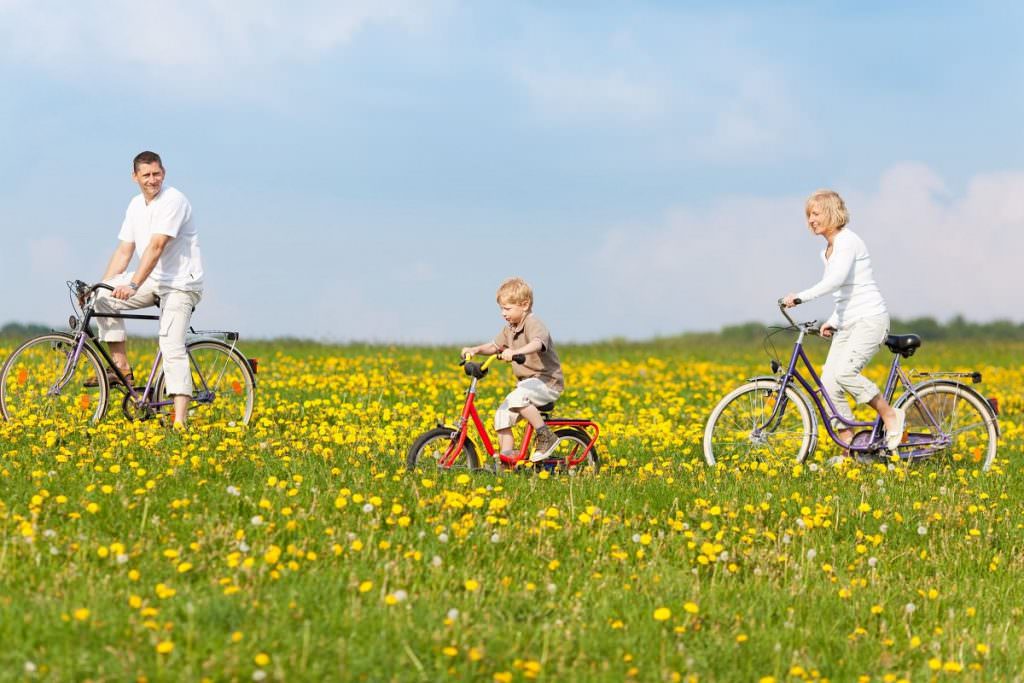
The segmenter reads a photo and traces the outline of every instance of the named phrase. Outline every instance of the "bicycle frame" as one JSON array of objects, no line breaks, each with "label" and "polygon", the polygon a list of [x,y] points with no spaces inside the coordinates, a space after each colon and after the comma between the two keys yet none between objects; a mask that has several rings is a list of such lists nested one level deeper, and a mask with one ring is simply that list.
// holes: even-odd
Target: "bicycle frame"
[{"label": "bicycle frame", "polygon": [[[804,338],[808,334],[817,334],[817,323],[796,323],[780,305],[781,312],[798,332],[786,372],[779,379],[779,399],[766,423],[757,429],[766,429],[781,417],[786,405],[785,391],[794,381],[802,387],[820,416],[832,441],[840,447],[855,452],[866,453],[876,451],[883,447],[883,424],[880,416],[872,421],[850,420],[839,414],[832,399],[825,390],[818,374],[815,370],[803,347]],[[901,385],[906,393],[916,395],[913,385],[901,367],[899,354],[894,354],[882,395],[890,403],[897,386]],[[870,436],[862,443],[857,443],[856,435],[851,442],[843,441],[834,425],[838,422],[850,429],[871,428]],[[910,440],[917,448],[944,448],[950,443],[949,437],[940,432],[941,436],[932,438],[910,435]],[[938,426],[938,422],[927,405],[922,402],[917,404],[931,425]],[[808,381],[800,372],[798,365],[801,361],[812,381]],[[927,451],[913,455],[928,455]]]},{"label": "bicycle frame", "polygon": [[[89,324],[93,319],[102,318],[160,321],[160,316],[147,314],[113,313],[97,313],[91,304],[84,308],[81,322],[73,320],[72,328],[77,327],[75,350],[70,356],[61,380],[50,391],[54,393],[58,392],[70,379],[86,344],[91,341],[90,346],[101,355],[106,364],[121,381],[123,389],[137,408],[148,410],[160,410],[174,405],[173,398],[166,400],[152,400],[158,370],[162,360],[162,351],[158,348],[145,385],[141,392],[132,386],[113,360],[105,345],[94,334]],[[214,393],[208,387],[207,381],[189,353],[190,364],[198,376],[201,390],[194,392],[193,399],[198,404],[211,403],[214,399]],[[236,333],[228,333],[232,352],[236,347],[237,337]]]},{"label": "bicycle frame", "polygon": [[[535,431],[532,425],[527,421],[519,452],[511,456],[497,453],[477,410],[475,403],[478,382],[480,378],[474,375],[466,395],[466,400],[455,428],[457,435],[439,464],[446,469],[452,467],[464,448],[471,423],[474,427],[488,456],[499,458],[503,464],[512,467],[529,458],[529,446]],[[568,459],[565,463],[567,467],[574,467],[585,461],[595,444],[600,431],[598,425],[589,419],[559,418],[547,418],[544,423],[552,428],[565,427],[576,427],[584,431],[590,438],[586,448],[578,456]],[[493,355],[480,366],[482,376],[497,356]]]}]

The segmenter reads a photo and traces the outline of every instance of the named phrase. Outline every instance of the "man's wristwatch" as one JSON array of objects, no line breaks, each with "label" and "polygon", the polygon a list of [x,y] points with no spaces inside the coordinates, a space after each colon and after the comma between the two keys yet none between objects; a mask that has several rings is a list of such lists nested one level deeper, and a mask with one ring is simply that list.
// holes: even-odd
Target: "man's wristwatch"
[{"label": "man's wristwatch", "polygon": [[134,291],[136,291],[139,289],[139,285],[133,282],[130,282],[126,285],[129,287]]}]

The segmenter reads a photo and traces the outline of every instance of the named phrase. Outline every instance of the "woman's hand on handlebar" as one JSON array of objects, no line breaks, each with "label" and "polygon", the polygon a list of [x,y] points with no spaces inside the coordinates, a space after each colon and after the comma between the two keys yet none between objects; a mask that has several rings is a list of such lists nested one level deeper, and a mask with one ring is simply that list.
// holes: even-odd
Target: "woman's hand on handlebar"
[{"label": "woman's hand on handlebar", "polygon": [[794,307],[802,302],[795,293],[789,293],[780,300],[780,304],[786,308],[790,308]]},{"label": "woman's hand on handlebar", "polygon": [[835,332],[836,328],[830,324],[826,323],[820,329],[819,333],[821,337],[826,338],[831,338]]}]

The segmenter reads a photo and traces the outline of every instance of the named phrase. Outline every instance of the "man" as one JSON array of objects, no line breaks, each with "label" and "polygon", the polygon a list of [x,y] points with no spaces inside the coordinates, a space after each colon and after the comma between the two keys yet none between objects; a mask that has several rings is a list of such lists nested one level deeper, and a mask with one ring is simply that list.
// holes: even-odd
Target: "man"
[{"label": "man", "polygon": [[[166,392],[174,397],[174,427],[183,428],[187,421],[188,408],[193,388],[185,340],[192,312],[202,296],[203,272],[197,233],[188,199],[174,187],[163,188],[165,172],[160,155],[146,150],[134,157],[132,177],[142,192],[131,200],[118,237],[120,241],[101,280],[114,287],[114,291],[100,290],[96,312],[109,313],[160,305],[159,346],[162,353]],[[112,359],[130,382],[134,380],[126,351],[127,337],[123,319],[97,318],[100,339],[108,344]],[[141,257],[135,272],[126,272],[137,248]],[[116,375],[108,370],[108,382],[120,384]]]}]

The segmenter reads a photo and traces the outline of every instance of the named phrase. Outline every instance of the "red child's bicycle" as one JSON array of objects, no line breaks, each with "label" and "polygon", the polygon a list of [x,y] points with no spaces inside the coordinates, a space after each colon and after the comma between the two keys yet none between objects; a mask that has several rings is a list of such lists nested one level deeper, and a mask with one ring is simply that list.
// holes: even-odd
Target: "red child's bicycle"
[{"label": "red child's bicycle", "polygon": [[[477,363],[464,359],[461,363],[467,376],[472,378],[461,414],[454,427],[440,425],[419,436],[410,448],[407,457],[407,470],[447,470],[464,467],[474,470],[481,467],[475,444],[468,436],[470,424],[474,425],[487,454],[493,458],[495,472],[511,470],[521,463],[529,465],[530,446],[535,430],[527,421],[519,452],[512,456],[502,455],[496,452],[475,406],[477,384],[487,373],[489,366],[498,356],[493,354],[484,363]],[[596,474],[600,466],[600,459],[595,445],[599,432],[598,425],[588,418],[551,418],[554,403],[537,406],[545,422],[559,439],[549,458],[533,465],[538,468],[577,474]],[[519,354],[513,357],[513,362],[522,363],[526,358]]]}]

